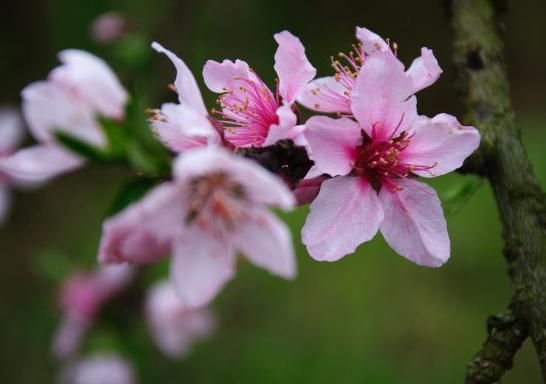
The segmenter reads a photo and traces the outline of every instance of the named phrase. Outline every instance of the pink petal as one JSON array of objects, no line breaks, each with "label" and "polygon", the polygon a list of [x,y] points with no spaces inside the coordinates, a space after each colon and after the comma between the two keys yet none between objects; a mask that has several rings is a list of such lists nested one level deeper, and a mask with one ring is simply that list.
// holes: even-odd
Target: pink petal
[{"label": "pink petal", "polygon": [[414,171],[414,173],[424,177],[434,177],[448,173],[462,166],[465,159],[473,153],[478,147],[480,143],[480,134],[474,127],[468,126],[462,126],[455,117],[445,114],[440,114],[431,119],[423,116],[417,118],[413,126],[416,132],[409,145],[402,153],[402,161],[409,164],[431,166],[431,170]]},{"label": "pink petal", "polygon": [[292,104],[305,85],[314,78],[316,74],[316,70],[310,63],[305,54],[305,48],[299,39],[286,30],[273,36],[278,44],[278,48],[275,54],[275,70],[279,78],[279,91],[286,104]]},{"label": "pink petal", "polygon": [[222,93],[229,89],[230,90],[237,90],[239,85],[236,81],[237,78],[249,79],[253,79],[253,76],[247,63],[241,60],[237,60],[234,62],[229,60],[225,60],[221,63],[212,60],[208,60],[203,69],[203,76],[205,83],[210,90],[217,93]]},{"label": "pink petal", "polygon": [[383,211],[376,192],[371,186],[366,179],[360,177],[344,176],[327,180],[322,183],[319,194],[310,206],[310,212],[302,231],[302,240],[311,256],[318,261],[335,261],[353,252],[360,244],[373,238],[376,234],[383,217]]},{"label": "pink petal", "polygon": [[158,52],[163,53],[171,60],[175,67],[177,72],[176,78],[174,82],[174,85],[178,94],[180,104],[184,106],[187,105],[189,109],[191,109],[202,116],[207,116],[208,114],[200,91],[196,81],[192,73],[185,63],[180,58],[170,51],[166,49],[156,42],[152,43],[152,48]]},{"label": "pink petal", "polygon": [[302,205],[310,203],[315,199],[318,194],[321,185],[323,181],[327,180],[329,178],[322,176],[312,178],[304,178],[299,184],[293,191],[297,201],[297,205]]},{"label": "pink petal", "polygon": [[161,119],[152,121],[153,131],[157,134],[159,138],[168,148],[177,153],[189,149],[219,143],[220,139],[218,132],[212,125],[208,118],[187,105],[167,103],[162,105],[161,110]]},{"label": "pink petal", "polygon": [[294,134],[294,129],[297,123],[297,117],[293,111],[290,105],[284,104],[277,109],[276,113],[279,118],[279,124],[270,125],[268,133],[266,138],[262,144],[263,147],[267,146],[274,145],[277,141],[285,139],[292,138]]},{"label": "pink petal", "polygon": [[210,310],[201,308],[195,310],[187,309],[170,281],[162,281],[152,286],[147,295],[146,302],[146,318],[153,338],[158,348],[166,355],[172,358],[178,358],[187,356],[190,352],[193,343],[199,340],[210,336],[215,327],[215,319]]},{"label": "pink petal", "polygon": [[20,114],[17,109],[8,107],[0,107],[0,156],[6,155],[14,151],[23,138],[24,132],[23,123]]},{"label": "pink petal", "polygon": [[338,112],[346,114],[351,113],[350,100],[346,94],[347,90],[344,86],[333,77],[323,77],[312,81],[308,84],[297,98],[298,102],[307,108],[316,111],[327,113],[333,113]]},{"label": "pink petal", "polygon": [[384,216],[380,229],[385,239],[394,250],[401,255],[419,265],[434,267],[439,267],[448,260],[450,253],[450,242],[447,230],[447,225],[442,210],[440,201],[434,189],[427,185],[413,180],[406,179],[397,181],[404,188],[400,191],[391,192],[384,187],[380,192],[379,197],[383,206]]},{"label": "pink petal", "polygon": [[352,170],[356,152],[356,147],[361,144],[362,139],[361,130],[358,124],[352,120],[347,118],[333,119],[326,116],[312,116],[306,123],[306,128],[304,135],[309,144],[310,150],[309,156],[315,162],[315,166],[323,173],[326,173],[332,176],[342,175],[346,175]]},{"label": "pink petal", "polygon": [[151,191],[144,198],[128,207],[123,211],[108,219],[103,225],[103,230],[98,257],[100,262],[107,263],[132,263],[139,264],[157,261],[167,256],[170,252],[173,238],[181,231],[184,215],[184,209],[182,205],[182,201],[179,197],[182,193],[177,186],[171,183],[164,183]]},{"label": "pink petal", "polygon": [[421,50],[421,56],[415,59],[406,73],[413,81],[413,92],[416,92],[433,84],[439,77],[443,71],[439,66],[438,62],[433,53],[432,50],[423,47]]},{"label": "pink petal", "polygon": [[55,144],[49,144],[45,145],[37,145],[24,148],[16,152],[12,155],[0,159],[0,171],[8,175],[17,181],[30,182],[39,182],[46,181],[56,176],[72,171],[81,167],[84,163],[83,159],[69,152],[63,148]]},{"label": "pink petal", "polygon": [[33,136],[40,142],[51,142],[55,140],[54,135],[55,131],[59,130],[74,136],[93,145],[104,146],[106,141],[101,129],[96,121],[93,110],[88,105],[51,82],[42,82],[31,83],[22,92],[23,101],[22,108],[25,119]]},{"label": "pink petal", "polygon": [[89,357],[81,358],[70,362],[62,369],[59,382],[63,384],[136,384],[137,381],[134,369],[128,361],[120,356],[113,354],[99,354]]},{"label": "pink petal", "polygon": [[414,97],[408,98],[413,92],[413,84],[410,78],[405,74],[403,65],[394,55],[387,53],[378,53],[368,58],[364,64],[358,76],[351,94],[351,107],[355,117],[369,136],[378,140],[385,140],[408,128],[417,114],[416,109],[416,101]]},{"label": "pink petal", "polygon": [[213,172],[224,172],[229,175],[235,181],[241,184],[244,188],[248,198],[253,202],[269,205],[285,209],[293,207],[295,203],[294,197],[282,180],[265,169],[252,160],[242,158],[232,154],[221,148],[203,148],[192,150],[180,155],[176,160],[174,166],[174,177],[178,183],[184,184],[197,177]]},{"label": "pink petal", "polygon": [[236,245],[241,252],[253,263],[258,266],[267,270],[271,273],[287,279],[293,279],[296,274],[296,265],[291,235],[288,227],[275,216],[265,210],[255,209],[250,214],[250,219],[238,226],[236,238]]},{"label": "pink petal", "polygon": [[67,316],[63,319],[54,336],[52,351],[56,358],[60,359],[64,359],[72,355],[74,355],[83,337],[90,327],[91,325],[89,320],[81,316],[72,314]]},{"label": "pink petal", "polygon": [[356,37],[361,43],[366,54],[370,55],[374,53],[386,51],[390,51],[390,48],[383,38],[371,31],[363,27],[356,27]]},{"label": "pink petal", "polygon": [[56,68],[51,72],[49,78],[54,82],[65,88],[66,92],[72,93],[74,97],[80,98],[101,114],[114,119],[119,119],[123,118],[125,105],[128,98],[128,94],[121,84],[112,70],[103,60],[85,51],[73,49],[69,49],[59,53],[59,59],[64,64]]},{"label": "pink petal", "polygon": [[203,233],[196,229],[176,239],[174,246],[174,252],[171,264],[171,278],[182,301],[189,308],[195,308],[206,305],[212,301],[228,281],[232,279],[235,273],[235,262],[233,246],[212,240],[208,234]]}]

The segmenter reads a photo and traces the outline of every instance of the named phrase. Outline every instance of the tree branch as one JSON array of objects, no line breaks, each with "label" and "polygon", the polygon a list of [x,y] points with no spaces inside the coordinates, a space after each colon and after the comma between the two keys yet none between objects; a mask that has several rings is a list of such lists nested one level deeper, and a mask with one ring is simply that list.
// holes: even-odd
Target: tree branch
[{"label": "tree branch", "polygon": [[[476,126],[482,134],[481,148],[465,165],[465,171],[475,173],[487,177],[493,189],[500,215],[505,243],[504,253],[513,287],[511,311],[519,323],[526,329],[535,346],[543,377],[546,383],[546,198],[535,176],[522,144],[510,98],[504,58],[504,48],[501,36],[500,14],[505,8],[505,2],[498,0],[450,0],[448,4],[455,34],[454,47],[454,58],[458,79],[458,90],[467,109],[466,122]],[[521,342],[508,344],[495,342],[495,338],[486,342],[476,358],[486,355],[490,347],[514,355]],[[497,364],[505,368],[500,375],[508,368],[505,354],[489,355],[489,367]],[[468,383],[490,383],[495,381],[471,381],[476,360],[470,365],[467,379]]]},{"label": "tree branch", "polygon": [[525,322],[518,319],[511,309],[507,313],[499,316],[490,316],[487,323],[488,329],[488,338],[479,352],[468,366],[465,384],[485,384],[498,382],[506,371],[512,367],[513,359],[514,355],[528,335]]}]

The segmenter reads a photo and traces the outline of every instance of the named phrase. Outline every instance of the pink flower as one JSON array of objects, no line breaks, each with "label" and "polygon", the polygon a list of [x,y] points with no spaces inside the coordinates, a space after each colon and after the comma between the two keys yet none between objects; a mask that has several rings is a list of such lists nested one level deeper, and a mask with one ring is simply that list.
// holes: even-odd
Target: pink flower
[{"label": "pink flower", "polygon": [[220,133],[222,129],[219,125],[208,113],[196,81],[193,75],[185,63],[173,53],[164,48],[159,44],[155,42],[151,46],[157,51],[163,53],[171,60],[176,69],[177,73],[173,88],[178,94],[180,104],[169,103],[163,104],[160,110],[154,110],[155,114],[151,118],[152,128],[159,138],[168,148],[177,153],[188,149],[210,145],[219,145],[222,140]]},{"label": "pink flower", "polygon": [[19,150],[11,156],[0,160],[0,170],[16,178],[29,181],[43,181],[58,175],[82,167],[84,160],[57,144],[54,134],[58,129],[90,144],[102,147],[106,145],[106,140],[96,119],[100,115],[114,119],[123,118],[127,94],[110,68],[99,58],[86,52],[78,50],[64,50],[59,55],[62,65],[51,71],[47,81],[40,81],[29,85],[22,91],[23,103],[23,114],[32,134],[39,144]]},{"label": "pink flower", "polygon": [[[23,137],[23,126],[21,118],[17,110],[3,106],[0,110],[0,162],[4,159],[9,157],[16,149]],[[11,197],[10,199],[9,186],[15,181],[9,175],[2,172],[0,167],[0,223],[1,225],[8,213]]]},{"label": "pink flower", "polygon": [[[310,155],[319,171],[334,177],[322,183],[318,196],[313,203],[302,233],[302,238],[311,256],[317,260],[334,261],[354,251],[358,245],[373,238],[379,229],[395,251],[417,264],[438,267],[448,260],[450,252],[450,243],[440,201],[432,187],[414,180],[415,176],[430,177],[442,175],[459,168],[465,159],[479,146],[480,136],[476,128],[461,126],[454,116],[442,114],[432,118],[417,115],[415,93],[417,75],[405,72],[402,63],[391,54],[384,52],[367,57],[351,91],[351,111],[357,121],[347,118],[334,119],[324,116],[315,116],[308,120],[305,135],[311,149]],[[418,83],[422,85],[426,81],[422,79]]]},{"label": "pink flower", "polygon": [[209,60],[204,67],[203,74],[206,84],[210,90],[222,94],[218,101],[221,107],[221,112],[217,112],[221,117],[221,122],[224,126],[226,139],[236,147],[259,147],[271,145],[282,139],[293,138],[297,133],[293,131],[297,124],[297,117],[292,107],[296,99],[308,82],[314,78],[316,71],[306,58],[304,48],[299,39],[286,30],[273,35],[279,46],[275,56],[275,69],[279,78],[276,91],[272,92],[256,73],[251,70],[246,62],[239,60],[233,61],[225,60],[221,63]]},{"label": "pink flower", "polygon": [[[364,62],[370,57],[376,54],[393,53],[388,44],[378,35],[365,28],[357,27],[356,34],[359,44],[353,46],[353,50],[350,54],[340,53],[336,59],[332,57],[332,67],[335,72],[334,76],[319,78],[309,83],[304,91],[299,95],[298,102],[310,109],[317,111],[330,113],[335,112],[345,115],[351,115],[351,94]],[[413,80],[413,93],[430,85],[435,82],[442,72],[435,57],[430,49],[422,48],[420,57],[414,60],[406,74]]]},{"label": "pink flower", "polygon": [[249,260],[273,273],[286,278],[294,277],[296,270],[290,233],[282,222],[266,210],[264,206],[273,206],[285,209],[294,206],[294,198],[282,181],[251,160],[237,157],[220,148],[208,147],[191,150],[179,156],[174,166],[174,181],[161,184],[141,200],[105,222],[99,253],[99,260],[108,263],[130,262],[134,263],[147,262],[163,257],[172,250],[171,277],[185,305],[189,307],[198,307],[211,301],[225,284],[234,276],[236,263],[236,251],[242,251]]},{"label": "pink flower", "polygon": [[154,340],[158,347],[163,353],[172,358],[178,358],[187,356],[190,352],[193,343],[210,336],[214,330],[215,326],[215,320],[211,312],[207,308],[188,309],[181,300],[173,285],[168,281],[161,281],[153,286],[148,292],[145,311],[150,330]]},{"label": "pink flower", "polygon": [[134,369],[130,363],[124,358],[115,354],[98,354],[82,358],[69,364],[61,371],[60,380],[60,384],[135,384],[137,381]]},{"label": "pink flower", "polygon": [[129,28],[128,22],[120,13],[114,12],[107,12],[97,17],[90,26],[90,35],[97,43],[106,44],[114,42],[120,39],[125,35]]},{"label": "pink flower", "polygon": [[53,345],[53,353],[60,358],[64,358],[74,353],[82,337],[92,324],[104,304],[121,291],[132,279],[134,272],[132,268],[125,265],[102,267],[94,273],[75,273],[68,278],[63,285],[60,296],[60,303],[64,313],[64,318],[56,334]]}]

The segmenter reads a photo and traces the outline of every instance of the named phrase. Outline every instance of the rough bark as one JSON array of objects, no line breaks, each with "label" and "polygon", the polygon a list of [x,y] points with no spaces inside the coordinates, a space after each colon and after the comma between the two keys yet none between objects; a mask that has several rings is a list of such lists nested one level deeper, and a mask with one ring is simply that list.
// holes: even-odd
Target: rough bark
[{"label": "rough bark", "polygon": [[[509,327],[500,333],[492,334],[469,367],[466,383],[496,383],[505,371],[510,368],[513,356],[528,333],[536,350],[545,383],[546,381],[546,198],[535,176],[520,139],[520,134],[511,103],[504,59],[504,47],[501,38],[501,28],[500,13],[505,9],[505,2],[490,0],[450,0],[448,5],[455,33],[454,48],[454,59],[457,71],[457,84],[468,113],[466,122],[477,127],[483,136],[480,149],[465,165],[463,170],[486,177],[492,186],[499,210],[505,244],[504,253],[513,287],[513,295],[509,313],[512,320]],[[498,342],[500,336],[504,341]]]}]

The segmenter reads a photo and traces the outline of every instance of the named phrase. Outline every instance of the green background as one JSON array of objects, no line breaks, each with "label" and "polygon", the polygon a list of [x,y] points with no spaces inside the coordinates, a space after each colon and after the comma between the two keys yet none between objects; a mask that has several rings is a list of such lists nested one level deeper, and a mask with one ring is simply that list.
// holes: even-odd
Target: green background
[{"label": "green background", "polygon": [[[299,278],[289,283],[246,264],[213,304],[219,318],[219,327],[214,337],[196,345],[190,358],[174,362],[163,357],[153,345],[143,322],[140,298],[143,283],[134,294],[112,304],[86,340],[84,350],[117,349],[134,361],[141,383],[461,383],[466,366],[485,338],[485,317],[505,310],[510,298],[510,286],[503,257],[497,210],[489,187],[484,184],[463,208],[448,218],[453,256],[447,265],[436,270],[417,267],[391,251],[380,236],[336,264],[314,262],[299,243],[299,233],[308,209],[304,207],[284,216],[292,228],[298,253]],[[365,26],[398,42],[400,56],[408,65],[423,45],[433,49],[445,71],[437,85],[420,93],[418,106],[422,114],[451,113],[461,117],[462,110],[454,91],[450,56],[452,36],[440,1],[268,1],[236,0],[230,1],[113,1],[23,0],[5,2],[0,30],[1,72],[0,103],[20,103],[19,91],[28,83],[44,78],[56,62],[55,53],[64,48],[84,48],[107,58],[128,85],[137,79],[149,89],[151,107],[175,98],[164,86],[175,77],[169,62],[146,47],[154,39],[178,53],[193,70],[201,85],[200,71],[206,59],[240,58],[246,60],[271,85],[273,77],[274,32],[287,28],[303,40],[309,57],[321,76],[329,74],[329,57],[353,44],[355,24]],[[55,300],[58,281],[72,266],[93,266],[102,220],[118,190],[132,177],[126,169],[91,166],[82,171],[61,178],[38,190],[18,192],[10,220],[0,231],[0,383],[52,383],[60,365],[50,355],[50,341],[60,316]],[[546,34],[544,4],[539,0],[515,1],[505,19],[508,65],[513,96],[528,153],[542,184],[546,186],[546,91],[545,51],[541,45]],[[89,22],[106,10],[119,10],[132,20],[134,34],[115,46],[103,47],[93,44],[88,35]],[[540,383],[539,368],[531,345],[527,342],[517,355],[514,369],[505,376],[504,384]],[[431,182],[443,197],[468,179],[456,173]],[[165,271],[165,264],[144,272],[144,282]],[[215,99],[204,91],[209,107]]]}]

